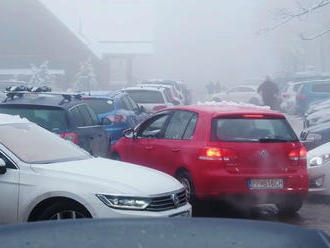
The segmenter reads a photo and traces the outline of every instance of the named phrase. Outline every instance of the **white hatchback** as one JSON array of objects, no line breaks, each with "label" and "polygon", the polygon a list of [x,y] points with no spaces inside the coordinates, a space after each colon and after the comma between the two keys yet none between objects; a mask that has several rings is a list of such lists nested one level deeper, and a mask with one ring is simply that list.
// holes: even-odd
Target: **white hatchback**
[{"label": "white hatchback", "polygon": [[93,158],[79,147],[36,125],[18,117],[0,114],[0,194],[2,199],[0,203],[0,224],[56,219],[89,218],[145,217],[191,216],[191,205],[187,202],[186,193],[181,184],[174,178],[158,171],[127,163],[101,158]]}]

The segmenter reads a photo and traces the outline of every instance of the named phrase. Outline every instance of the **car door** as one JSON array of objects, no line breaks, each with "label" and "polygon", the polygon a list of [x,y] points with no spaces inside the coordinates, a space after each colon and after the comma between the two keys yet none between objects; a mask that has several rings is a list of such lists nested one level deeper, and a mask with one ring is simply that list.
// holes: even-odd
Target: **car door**
[{"label": "car door", "polygon": [[177,110],[173,112],[173,113],[164,130],[164,134],[162,139],[158,140],[156,144],[154,145],[154,149],[158,151],[159,157],[163,157],[167,159],[160,159],[156,169],[162,171],[171,175],[174,175],[177,168],[186,164],[186,156],[189,156],[190,152],[195,146],[191,138],[195,129],[198,117],[196,113],[189,111]]},{"label": "car door", "polygon": [[132,145],[130,150],[125,150],[125,156],[128,162],[139,164],[153,168],[158,168],[160,157],[159,151],[156,148],[157,143],[162,139],[163,133],[164,128],[170,116],[168,112],[164,112],[156,115],[147,120],[138,127],[137,132],[137,139],[129,139]]},{"label": "car door", "polygon": [[5,174],[0,174],[0,193],[2,200],[0,200],[0,224],[4,224],[13,223],[17,222],[18,201],[19,187],[19,171],[11,159],[2,151],[0,145],[0,158],[5,161],[7,170]]}]

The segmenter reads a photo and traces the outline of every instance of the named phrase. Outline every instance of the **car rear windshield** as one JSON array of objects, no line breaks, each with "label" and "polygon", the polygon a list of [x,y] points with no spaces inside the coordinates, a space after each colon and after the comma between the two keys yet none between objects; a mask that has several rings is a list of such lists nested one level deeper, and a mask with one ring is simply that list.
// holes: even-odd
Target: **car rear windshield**
[{"label": "car rear windshield", "polygon": [[54,132],[58,132],[67,130],[68,126],[65,111],[64,109],[53,107],[44,107],[34,106],[14,105],[12,106],[8,105],[0,105],[0,113],[14,115],[18,115],[23,118],[27,118],[29,121],[33,122],[46,129]]},{"label": "car rear windshield", "polygon": [[212,135],[211,140],[215,141],[246,142],[295,142],[299,140],[289,124],[285,119],[271,118],[217,118],[212,121]]},{"label": "car rear windshield", "polygon": [[87,159],[91,158],[91,156],[71,142],[64,139],[59,136],[39,127],[32,123],[24,123],[20,124],[12,124],[0,125],[0,143],[2,144],[13,153],[22,161],[26,163],[37,164],[44,164]]},{"label": "car rear windshield", "polygon": [[86,103],[94,110],[96,114],[102,114],[110,112],[114,110],[114,102],[110,99],[89,99],[88,98],[84,99],[85,104]]},{"label": "car rear windshield", "polygon": [[164,103],[164,100],[162,95],[161,92],[157,91],[147,90],[130,90],[126,92],[129,94],[129,95],[135,102],[144,104],[152,103],[150,104],[157,103]]}]

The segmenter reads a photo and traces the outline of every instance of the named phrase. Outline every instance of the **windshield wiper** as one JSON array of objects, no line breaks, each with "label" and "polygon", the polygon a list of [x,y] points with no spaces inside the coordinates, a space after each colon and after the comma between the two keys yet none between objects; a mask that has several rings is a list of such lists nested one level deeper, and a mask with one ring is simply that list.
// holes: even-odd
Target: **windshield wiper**
[{"label": "windshield wiper", "polygon": [[264,137],[266,138],[261,138],[257,140],[262,143],[273,142],[288,142],[290,141],[286,139],[276,138],[270,138]]}]

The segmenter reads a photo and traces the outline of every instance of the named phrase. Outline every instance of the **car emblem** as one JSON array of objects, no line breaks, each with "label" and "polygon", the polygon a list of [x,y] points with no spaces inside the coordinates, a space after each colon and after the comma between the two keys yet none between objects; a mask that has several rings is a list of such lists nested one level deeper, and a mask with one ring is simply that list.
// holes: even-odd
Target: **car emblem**
[{"label": "car emblem", "polygon": [[269,154],[266,150],[262,150],[259,154],[260,154],[261,158],[265,159],[268,158]]},{"label": "car emblem", "polygon": [[171,198],[176,208],[177,207],[179,206],[179,199],[177,195],[178,194],[173,194],[172,193]]}]

